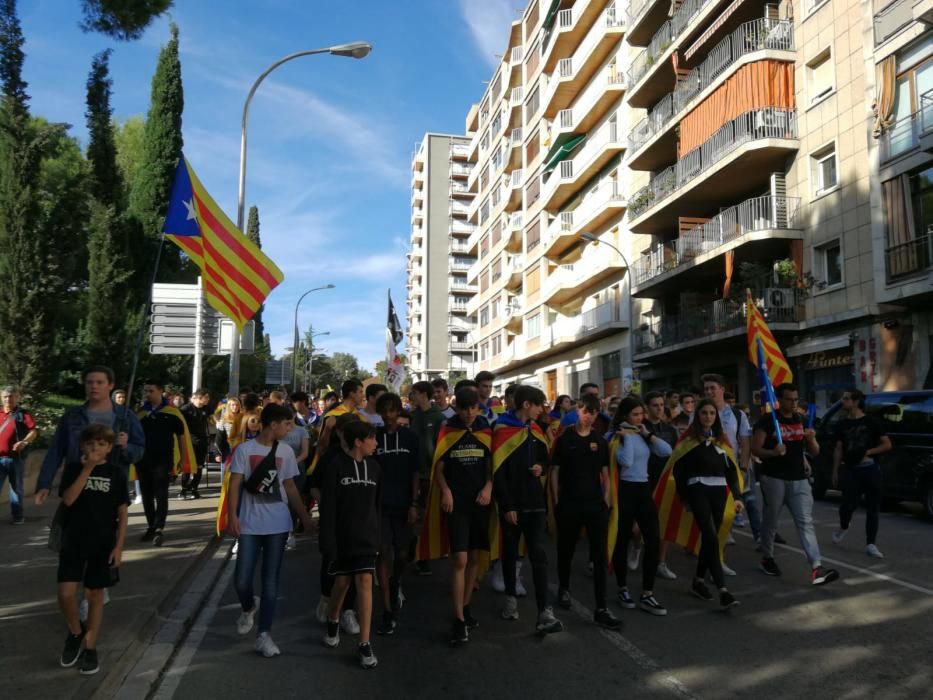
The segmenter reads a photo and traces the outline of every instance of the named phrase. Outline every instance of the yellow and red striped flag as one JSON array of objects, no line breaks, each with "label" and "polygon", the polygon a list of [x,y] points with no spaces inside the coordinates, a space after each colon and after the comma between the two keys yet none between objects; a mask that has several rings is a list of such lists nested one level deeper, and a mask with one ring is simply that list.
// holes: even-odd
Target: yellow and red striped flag
[{"label": "yellow and red striped flag", "polygon": [[752,298],[751,292],[747,290],[747,314],[748,359],[758,369],[758,343],[760,339],[763,350],[769,379],[774,387],[793,381],[793,374],[786,359],[760,311]]},{"label": "yellow and red striped flag", "polygon": [[280,269],[233,224],[207,192],[182,154],[179,159],[163,232],[201,269],[206,300],[212,307],[232,320],[239,330],[254,316],[270,293],[285,278]]}]

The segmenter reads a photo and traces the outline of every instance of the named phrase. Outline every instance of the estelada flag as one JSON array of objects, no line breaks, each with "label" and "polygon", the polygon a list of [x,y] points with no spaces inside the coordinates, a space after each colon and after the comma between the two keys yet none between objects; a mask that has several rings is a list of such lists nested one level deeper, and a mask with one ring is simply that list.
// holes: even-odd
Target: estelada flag
[{"label": "estelada flag", "polygon": [[[159,412],[176,417],[183,427],[183,434],[173,436],[173,461],[171,475],[175,477],[178,473],[189,474],[197,473],[201,467],[197,462],[187,424],[183,416],[179,410],[170,404],[164,404],[152,411],[144,407],[136,412],[137,418],[141,419],[151,412]],[[136,477],[135,465],[132,465],[129,478],[134,481]]]},{"label": "estelada flag", "polygon": [[[701,538],[692,513],[686,510],[677,493],[674,471],[678,461],[692,450],[700,445],[700,441],[691,435],[685,435],[676,445],[654,491],[654,499],[657,507],[662,539],[675,543],[698,555],[701,544]],[[721,553],[725,546],[735,515],[735,503],[729,487],[725,485],[727,496],[721,525],[718,534]],[[727,457],[730,467],[736,469],[741,491],[742,485],[742,475],[737,466],[734,452],[726,440],[715,444]]]},{"label": "estelada flag", "polygon": [[[350,409],[344,403],[340,403],[322,416],[321,425],[321,430],[323,431],[327,420],[332,417],[335,418],[345,414],[350,413]],[[320,458],[320,452],[316,451],[312,460],[306,471],[306,475],[311,476],[316,469]],[[366,415],[357,410],[352,411],[363,421],[367,421]],[[336,438],[332,435],[330,439]]]},{"label": "estelada flag", "polygon": [[233,224],[207,192],[181,153],[177,167],[163,233],[171,240],[201,269],[205,298],[212,307],[232,320],[239,330],[254,316],[270,293],[285,278],[280,269]]},{"label": "estelada flag", "polygon": [[784,383],[793,382],[793,374],[775,338],[769,328],[760,310],[752,299],[751,291],[747,290],[746,310],[747,322],[748,356],[750,362],[757,368],[759,367],[758,352],[758,342],[761,342],[767,367],[767,373],[772,385],[776,387]]},{"label": "estelada flag", "polygon": [[[429,490],[421,532],[419,536],[417,548],[419,561],[423,561],[440,558],[449,553],[449,536],[447,522],[441,507],[441,490],[436,479],[438,465],[467,432],[458,419],[450,421],[455,424],[444,423],[439,433],[433,458]],[[487,427],[472,431],[474,436],[490,453],[491,459],[492,431]],[[495,507],[490,507],[490,528],[495,526]]]}]

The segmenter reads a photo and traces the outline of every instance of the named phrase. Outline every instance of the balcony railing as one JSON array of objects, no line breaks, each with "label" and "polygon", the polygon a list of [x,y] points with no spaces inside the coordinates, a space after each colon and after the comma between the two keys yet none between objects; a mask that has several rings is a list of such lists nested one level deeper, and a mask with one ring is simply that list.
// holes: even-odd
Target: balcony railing
[{"label": "balcony railing", "polygon": [[[705,339],[715,334],[747,328],[745,300],[731,299],[719,299],[710,304],[682,310],[680,314],[669,315],[639,328],[635,334],[636,353],[650,352],[681,343]],[[765,288],[752,293],[769,326],[778,323],[792,323],[798,320],[797,306],[802,300],[801,290],[793,288]]]},{"label": "balcony railing", "polygon": [[690,23],[711,0],[686,0],[679,7],[669,21],[664,23],[652,39],[647,48],[638,55],[633,61],[629,72],[630,78],[629,86],[634,86],[649,70],[686,28]]},{"label": "balcony railing", "polygon": [[452,144],[450,148],[450,152],[451,156],[462,158],[468,158],[470,154],[470,148],[469,144]]},{"label": "balcony railing", "polygon": [[748,233],[775,229],[786,230],[796,230],[801,228],[798,219],[800,199],[794,198],[765,196],[751,199],[723,211],[719,215],[681,235],[677,240],[655,246],[648,253],[644,253],[634,265],[634,281],[637,286],[660,275],[688,264],[698,257]]},{"label": "balcony railing", "polygon": [[453,175],[464,176],[469,176],[471,171],[471,167],[470,166],[457,163],[451,163],[449,170],[449,174]]},{"label": "balcony railing", "polygon": [[765,49],[791,51],[795,49],[792,22],[785,20],[758,19],[745,23],[717,44],[702,63],[677,84],[673,92],[665,96],[633,129],[629,137],[629,149],[638,149],[654,136],[678,121],[672,117],[678,114],[700,93],[712,84],[723,73],[745,55]]},{"label": "balcony railing", "polygon": [[913,21],[913,0],[895,0],[876,14],[873,19],[874,41],[876,47],[883,43]]},{"label": "balcony railing", "polygon": [[523,46],[517,46],[512,48],[510,58],[510,63],[520,63],[523,58]]},{"label": "balcony railing", "polygon": [[456,218],[450,218],[450,228],[453,233],[472,234],[476,229],[475,225]]},{"label": "balcony railing", "polygon": [[654,4],[655,0],[631,0],[627,13],[629,26],[634,26],[648,10],[650,6]]},{"label": "balcony railing", "polygon": [[918,148],[920,136],[933,130],[933,90],[930,90],[920,96],[920,103],[921,109],[898,120],[884,131],[879,138],[880,157],[883,162],[899,157]]},{"label": "balcony railing", "polygon": [[449,341],[449,349],[453,351],[457,351],[464,352],[472,351],[473,347],[470,343],[463,341]]},{"label": "balcony railing", "polygon": [[924,272],[933,266],[933,231],[928,229],[927,235],[893,246],[887,247],[885,251],[886,270],[887,280],[890,281]]},{"label": "balcony railing", "polygon": [[745,113],[723,126],[708,140],[698,147],[686,154],[675,164],[653,177],[648,185],[634,194],[629,204],[629,219],[635,219],[659,201],[689,183],[744,144],[761,139],[798,139],[797,116],[795,111],[766,108]]},{"label": "balcony railing", "polygon": [[561,212],[558,216],[549,226],[547,232],[547,245],[559,235],[571,234],[583,227],[598,212],[613,202],[621,205],[625,200],[619,181],[612,179],[606,179],[588,193],[581,204],[573,210]]},{"label": "balcony railing", "polygon": [[524,98],[524,91],[522,85],[517,87],[513,88],[510,94],[510,107],[520,107]]},{"label": "balcony railing", "polygon": [[921,95],[921,133],[926,133],[933,129],[933,90],[931,90]]}]

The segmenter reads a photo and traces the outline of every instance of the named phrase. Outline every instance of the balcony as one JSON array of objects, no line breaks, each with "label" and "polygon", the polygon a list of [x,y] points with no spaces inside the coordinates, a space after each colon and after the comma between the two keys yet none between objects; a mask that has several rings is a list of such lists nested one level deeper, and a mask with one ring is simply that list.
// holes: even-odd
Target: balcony
[{"label": "balcony", "polygon": [[476,229],[475,225],[469,223],[458,218],[449,218],[450,232],[455,235],[466,236],[473,234]]},{"label": "balcony", "polygon": [[452,178],[469,178],[472,168],[467,164],[452,162],[449,168],[449,176]]},{"label": "balcony", "polygon": [[517,254],[507,256],[505,263],[504,271],[505,281],[505,287],[508,289],[514,289],[521,286],[522,282],[525,263],[525,255]]},{"label": "balcony", "polygon": [[574,100],[582,99],[582,92],[604,91],[607,84],[621,90],[625,88],[622,79],[617,79],[607,83],[597,76],[598,70],[618,47],[624,35],[624,21],[616,12],[614,3],[605,9],[584,40],[571,56],[562,58],[556,64],[556,69],[549,70],[549,76],[543,95],[544,116],[550,120],[562,109],[567,108]]},{"label": "balcony", "polygon": [[663,0],[631,0],[627,15],[628,20],[627,41],[633,46],[646,46],[661,24],[667,20],[671,4]]},{"label": "balcony", "polygon": [[464,161],[469,159],[470,155],[470,144],[464,144],[452,143],[450,149],[450,157],[455,160],[460,160]]},{"label": "balcony", "polygon": [[928,273],[933,266],[933,230],[928,229],[927,234],[905,243],[885,248],[886,278],[888,283],[896,282]]},{"label": "balcony", "polygon": [[473,193],[469,189],[467,185],[455,181],[451,181],[449,190],[450,196],[463,197],[472,197]]},{"label": "balcony", "polygon": [[449,270],[454,271],[460,271],[465,272],[469,270],[473,264],[474,260],[467,258],[449,257],[448,262]]},{"label": "balcony", "polygon": [[449,204],[448,214],[453,217],[467,217],[470,211],[470,207],[456,200],[451,200]]},{"label": "balcony", "polygon": [[[655,233],[675,227],[678,217],[686,210],[707,211],[712,203],[733,200],[752,190],[766,190],[771,171],[782,166],[787,155],[799,148],[796,111],[767,108],[748,112],[727,123],[703,144],[688,153],[676,163],[653,177],[648,185],[631,196],[629,206],[630,231],[641,233]],[[727,167],[728,177],[723,176]]]},{"label": "balcony", "polygon": [[506,228],[503,232],[503,237],[505,241],[504,247],[507,252],[521,252],[523,245],[523,215],[522,210],[509,215]]},{"label": "balcony", "polygon": [[521,206],[522,198],[523,171],[520,168],[512,171],[508,177],[508,190],[505,196],[505,211],[512,212]]},{"label": "balcony", "polygon": [[423,240],[423,227],[420,225],[414,225],[412,229],[411,240],[412,243],[416,243]]},{"label": "balcony", "polygon": [[579,236],[580,232],[598,229],[611,219],[621,214],[626,209],[626,199],[622,193],[620,182],[606,178],[584,196],[583,201],[573,210],[560,212],[547,228],[544,239],[545,255],[552,258],[558,258]]},{"label": "balcony", "polygon": [[557,119],[559,127],[579,131],[586,131],[603,118],[608,110],[614,106],[624,94],[628,79],[627,73],[617,68],[615,64],[611,63],[598,72],[581,91],[565,89],[560,77],[560,71],[565,70],[572,71],[572,59],[565,59],[560,65],[558,73],[553,77],[546,95],[544,116],[549,119]]},{"label": "balcony", "polygon": [[546,278],[542,287],[542,301],[554,308],[579,299],[588,290],[605,284],[613,277],[618,275],[625,270],[625,263],[619,254],[611,248],[587,245],[580,258],[571,264],[561,264]]},{"label": "balcony", "polygon": [[619,133],[617,119],[609,119],[593,133],[588,135],[586,140],[574,156],[560,162],[545,184],[542,192],[543,206],[548,209],[558,209],[574,196],[581,185],[597,174],[616,156],[626,148],[626,141]]},{"label": "balcony", "polygon": [[[577,0],[572,7],[558,11],[554,17],[550,18],[550,31],[545,33],[547,43],[544,49],[541,59],[541,69],[543,73],[551,73],[559,60],[574,52],[586,35],[588,31],[597,20],[600,14],[599,3],[592,0]],[[544,25],[548,26],[547,18]]]},{"label": "balcony", "polygon": [[461,239],[451,238],[448,244],[448,252],[453,253],[468,254],[470,250],[469,245]]},{"label": "balcony", "polygon": [[423,221],[424,212],[422,207],[418,206],[412,207],[412,216],[411,220],[413,224],[417,222]]},{"label": "balcony", "polygon": [[676,129],[685,114],[709,94],[739,67],[751,62],[768,58],[794,61],[796,56],[792,22],[757,19],[743,24],[714,47],[703,62],[677,83],[673,92],[663,97],[633,129],[628,139],[627,162],[630,168],[637,170],[651,170],[657,168],[676,154],[677,142]]},{"label": "balcony", "polygon": [[464,282],[459,278],[449,278],[449,290],[451,293],[464,294],[475,294],[478,290],[477,285]]},{"label": "balcony", "polygon": [[465,341],[449,341],[448,346],[449,350],[453,352],[473,352],[473,345]]},{"label": "balcony", "polygon": [[879,138],[880,159],[882,163],[891,161],[914,152],[919,148],[929,152],[933,152],[933,89],[920,96],[920,110],[898,120],[884,130]]},{"label": "balcony", "polygon": [[897,34],[915,20],[912,0],[895,0],[874,15],[873,22],[874,44],[876,48]]},{"label": "balcony", "polygon": [[747,244],[755,244],[753,259],[774,259],[786,251],[788,239],[802,239],[803,226],[799,198],[765,196],[750,199],[738,205],[725,210],[715,217],[683,234],[673,241],[656,245],[634,262],[632,296],[656,296],[682,288],[694,288],[701,284],[704,269],[708,277],[710,267],[715,266],[716,274],[720,274],[721,263],[720,256],[726,252]]}]

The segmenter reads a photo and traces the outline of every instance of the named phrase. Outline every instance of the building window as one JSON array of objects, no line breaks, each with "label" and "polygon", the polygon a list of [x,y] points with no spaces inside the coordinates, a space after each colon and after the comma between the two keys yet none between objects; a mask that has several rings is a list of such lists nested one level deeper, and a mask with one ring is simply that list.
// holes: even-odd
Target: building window
[{"label": "building window", "polygon": [[539,109],[540,102],[539,90],[537,86],[527,101],[525,108],[525,123],[531,125]]},{"label": "building window", "polygon": [[526,273],[524,284],[526,294],[530,295],[538,292],[540,288],[540,265],[535,265],[535,267]]},{"label": "building window", "polygon": [[489,285],[489,274],[487,269],[482,272],[480,276],[480,293],[484,292],[488,289]]},{"label": "building window", "polygon": [[825,282],[827,287],[839,285],[843,284],[843,276],[841,243],[838,238],[832,241],[815,248],[817,271],[821,279]]},{"label": "building window", "polygon": [[501,297],[496,297],[491,303],[491,316],[495,319],[500,317],[501,313]]},{"label": "building window", "polygon": [[538,154],[540,149],[540,138],[539,131],[537,129],[529,139],[525,148],[526,163],[530,164]]},{"label": "building window", "polygon": [[526,232],[526,251],[532,251],[540,242],[540,220],[535,220],[529,227]]},{"label": "building window", "polygon": [[825,99],[834,89],[834,67],[832,59],[832,47],[827,47],[806,65],[806,73],[809,104],[813,105]]},{"label": "building window", "polygon": [[480,347],[480,360],[484,361],[488,359],[489,355],[489,343],[485,341]]},{"label": "building window", "polygon": [[492,282],[494,283],[501,277],[502,271],[502,262],[501,255],[496,257],[492,264]]},{"label": "building window", "polygon": [[540,337],[540,313],[537,313],[525,319],[525,337],[529,339]]},{"label": "building window", "polygon": [[811,180],[814,198],[820,196],[837,187],[838,183],[838,176],[835,143],[832,143],[810,154],[811,174]]},{"label": "building window", "polygon": [[491,238],[490,243],[493,247],[498,244],[501,238],[502,222],[501,216],[494,223],[491,228],[490,235]]},{"label": "building window", "polygon": [[502,335],[498,334],[492,337],[492,352],[493,356],[501,355],[502,347],[502,341],[501,336]]},{"label": "building window", "polygon": [[479,320],[479,325],[482,327],[488,325],[489,321],[489,308],[487,304],[480,309]]},{"label": "building window", "polygon": [[488,255],[490,250],[490,246],[489,235],[485,234],[481,239],[480,244],[480,251],[479,258],[482,259]]}]

